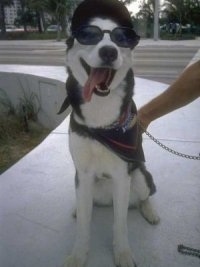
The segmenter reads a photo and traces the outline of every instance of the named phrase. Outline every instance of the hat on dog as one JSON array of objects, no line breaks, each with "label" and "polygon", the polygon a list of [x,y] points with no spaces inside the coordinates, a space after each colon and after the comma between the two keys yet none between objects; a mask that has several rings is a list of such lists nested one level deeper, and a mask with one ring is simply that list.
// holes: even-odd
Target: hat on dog
[{"label": "hat on dog", "polygon": [[84,0],[77,8],[74,13],[71,24],[71,31],[73,32],[77,30],[80,26],[88,23],[91,19],[95,17],[104,18],[109,18],[121,26],[126,27],[133,28],[133,24],[131,18],[131,17],[127,9],[123,3],[117,0]]}]

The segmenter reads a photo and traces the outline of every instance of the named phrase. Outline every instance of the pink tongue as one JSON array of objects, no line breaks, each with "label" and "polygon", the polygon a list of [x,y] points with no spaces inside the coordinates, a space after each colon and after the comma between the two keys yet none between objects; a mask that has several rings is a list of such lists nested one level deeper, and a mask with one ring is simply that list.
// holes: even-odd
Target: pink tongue
[{"label": "pink tongue", "polygon": [[104,83],[106,84],[106,82],[109,76],[109,71],[108,69],[98,68],[92,68],[89,76],[87,81],[86,81],[85,85],[83,89],[83,97],[85,101],[89,102],[91,99],[93,91],[97,85],[101,85],[99,84]]}]

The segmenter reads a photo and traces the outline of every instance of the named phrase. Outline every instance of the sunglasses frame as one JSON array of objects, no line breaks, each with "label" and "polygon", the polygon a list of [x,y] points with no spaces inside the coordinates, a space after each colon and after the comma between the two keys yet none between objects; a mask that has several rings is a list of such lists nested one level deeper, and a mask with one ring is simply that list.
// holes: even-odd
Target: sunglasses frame
[{"label": "sunglasses frame", "polygon": [[[133,49],[139,42],[140,38],[140,36],[136,34],[136,33],[133,29],[126,27],[116,27],[112,30],[103,30],[97,26],[93,25],[86,25],[79,28],[79,29],[73,32],[72,33],[72,37],[76,39],[80,44],[87,45],[95,45],[99,43],[103,38],[105,33],[108,33],[110,36],[111,41],[118,45],[120,47],[129,48]],[[82,29],[87,29],[85,28],[90,28],[97,29],[100,34],[99,35],[99,39],[94,42],[88,43],[90,42],[85,42],[78,37],[80,36],[78,36]],[[128,41],[126,46],[119,42],[114,38],[114,32],[118,30],[124,30],[129,31],[133,34],[134,34],[135,39],[133,41],[132,39],[132,44],[128,44]]]}]

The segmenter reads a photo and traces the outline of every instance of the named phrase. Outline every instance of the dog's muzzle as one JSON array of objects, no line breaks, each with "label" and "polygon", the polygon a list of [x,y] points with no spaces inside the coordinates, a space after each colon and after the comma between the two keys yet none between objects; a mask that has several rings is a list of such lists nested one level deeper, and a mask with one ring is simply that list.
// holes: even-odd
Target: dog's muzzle
[{"label": "dog's muzzle", "polygon": [[[107,96],[110,92],[110,91],[109,87],[114,77],[116,70],[113,69],[106,64],[104,63],[102,67],[99,67],[95,68],[91,67],[81,58],[80,60],[82,65],[87,73],[88,74],[88,78],[83,88],[83,98],[85,102],[89,102],[91,100],[93,93],[94,93],[99,96]],[[102,49],[99,50],[102,56],[103,57],[104,57],[106,61],[112,61],[116,60],[113,58],[117,57],[117,53],[109,47],[109,48],[106,52],[105,49],[101,50]],[[104,66],[108,66],[109,67],[104,67]]]}]

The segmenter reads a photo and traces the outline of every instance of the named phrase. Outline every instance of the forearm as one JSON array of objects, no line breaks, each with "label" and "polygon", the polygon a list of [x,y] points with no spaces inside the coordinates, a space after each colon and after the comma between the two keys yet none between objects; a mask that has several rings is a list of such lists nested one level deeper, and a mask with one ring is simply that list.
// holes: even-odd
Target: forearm
[{"label": "forearm", "polygon": [[187,68],[177,80],[164,92],[145,105],[139,110],[138,115],[139,118],[146,128],[150,122],[158,118],[183,106],[188,104],[200,96],[200,61],[199,61]]}]

